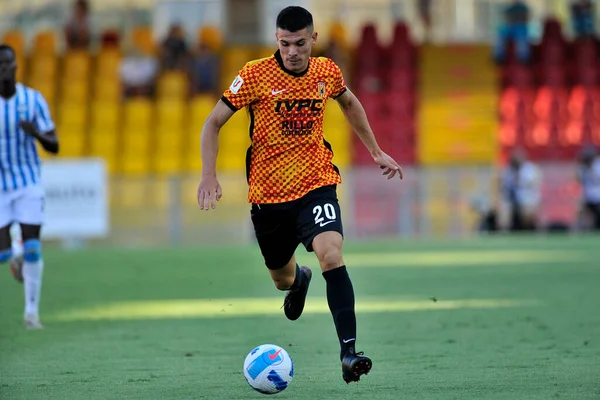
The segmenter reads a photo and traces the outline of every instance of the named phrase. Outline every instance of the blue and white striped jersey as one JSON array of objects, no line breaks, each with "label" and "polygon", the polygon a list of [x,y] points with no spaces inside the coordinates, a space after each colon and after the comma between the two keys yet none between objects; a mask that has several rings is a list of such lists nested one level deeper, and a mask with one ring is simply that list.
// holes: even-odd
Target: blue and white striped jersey
[{"label": "blue and white striped jersey", "polygon": [[39,132],[43,134],[54,130],[55,126],[46,101],[39,92],[21,84],[17,84],[15,94],[11,99],[0,98],[0,190],[9,191],[40,183],[41,174],[40,167],[41,162],[37,150],[34,138],[24,133],[19,126],[19,122],[24,120],[34,123]]}]

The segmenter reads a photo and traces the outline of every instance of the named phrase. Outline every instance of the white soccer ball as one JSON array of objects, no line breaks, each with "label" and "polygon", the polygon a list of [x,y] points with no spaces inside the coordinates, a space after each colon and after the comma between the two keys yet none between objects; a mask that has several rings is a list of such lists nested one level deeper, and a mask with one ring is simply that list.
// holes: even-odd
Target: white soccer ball
[{"label": "white soccer ball", "polygon": [[288,353],[282,348],[276,345],[270,344],[264,344],[255,348],[246,356],[243,369],[244,375],[249,385],[255,390],[264,394],[274,394],[282,391],[287,388],[293,379],[294,371],[294,365],[292,360]]}]

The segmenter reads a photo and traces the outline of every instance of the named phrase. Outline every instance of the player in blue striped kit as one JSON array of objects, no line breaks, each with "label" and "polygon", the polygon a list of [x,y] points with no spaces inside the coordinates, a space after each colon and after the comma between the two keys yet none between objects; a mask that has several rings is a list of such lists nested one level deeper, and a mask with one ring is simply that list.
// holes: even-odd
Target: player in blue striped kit
[{"label": "player in blue striped kit", "polygon": [[[0,45],[0,262],[10,262],[13,275],[19,281],[24,282],[25,302],[25,327],[31,329],[42,329],[39,317],[39,304],[44,266],[41,251],[40,232],[44,219],[44,191],[41,182],[41,164],[35,141],[37,140],[45,150],[51,153],[58,153],[59,146],[54,127],[47,103],[39,92],[16,82],[16,53],[10,46]],[[12,243],[10,228],[13,223],[20,225],[21,238]]]}]

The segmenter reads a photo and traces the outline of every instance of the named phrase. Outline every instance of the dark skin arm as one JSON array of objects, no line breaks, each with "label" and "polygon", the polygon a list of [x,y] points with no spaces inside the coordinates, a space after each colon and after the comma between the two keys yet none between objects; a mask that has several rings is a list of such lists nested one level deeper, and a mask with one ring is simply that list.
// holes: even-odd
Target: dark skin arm
[{"label": "dark skin arm", "polygon": [[32,122],[25,121],[21,121],[19,125],[24,132],[24,133],[37,139],[45,150],[50,153],[55,154],[59,153],[59,144],[58,139],[56,135],[56,131],[54,130],[44,133],[40,133]]}]

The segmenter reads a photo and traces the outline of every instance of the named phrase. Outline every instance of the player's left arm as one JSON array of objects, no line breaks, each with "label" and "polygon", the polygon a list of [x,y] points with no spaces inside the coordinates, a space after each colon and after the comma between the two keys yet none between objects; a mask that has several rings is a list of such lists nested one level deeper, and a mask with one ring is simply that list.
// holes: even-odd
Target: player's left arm
[{"label": "player's left arm", "polygon": [[38,140],[44,149],[49,152],[55,154],[59,153],[59,142],[56,134],[55,125],[51,118],[49,108],[46,101],[41,94],[36,93],[36,107],[33,121],[20,121],[19,124],[24,133],[33,137]]},{"label": "player's left arm", "polygon": [[348,89],[344,88],[343,93],[335,98],[352,128],[356,133],[370,153],[374,160],[383,170],[383,175],[388,175],[388,179],[393,178],[398,173],[399,178],[403,179],[403,172],[401,167],[393,158],[382,151],[378,144],[374,134],[371,128],[364,108],[356,96]]}]

